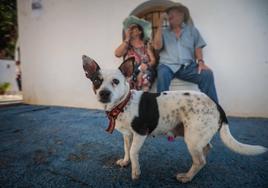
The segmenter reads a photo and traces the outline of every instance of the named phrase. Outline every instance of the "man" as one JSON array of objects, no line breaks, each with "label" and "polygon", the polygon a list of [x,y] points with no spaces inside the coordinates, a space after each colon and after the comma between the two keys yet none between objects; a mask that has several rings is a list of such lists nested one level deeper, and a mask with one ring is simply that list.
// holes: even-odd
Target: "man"
[{"label": "man", "polygon": [[[158,69],[157,84],[157,91],[159,92],[164,91],[169,89],[170,83],[173,78],[178,78],[187,81],[195,83],[198,85],[200,90],[205,93],[213,100],[218,103],[218,99],[214,82],[213,72],[207,67],[203,59],[202,48],[206,46],[206,44],[203,39],[198,30],[194,26],[191,22],[188,8],[180,4],[177,3],[173,6],[169,7],[166,11],[167,15],[163,14],[160,19],[157,31],[154,40],[154,49],[161,50],[159,56],[160,56]],[[162,26],[166,15],[169,23],[169,27],[164,29]]]},{"label": "man", "polygon": [[21,74],[21,67],[20,54],[20,50],[19,39],[17,39],[15,50],[15,55],[16,71],[16,79],[19,91],[22,91],[22,87]]}]

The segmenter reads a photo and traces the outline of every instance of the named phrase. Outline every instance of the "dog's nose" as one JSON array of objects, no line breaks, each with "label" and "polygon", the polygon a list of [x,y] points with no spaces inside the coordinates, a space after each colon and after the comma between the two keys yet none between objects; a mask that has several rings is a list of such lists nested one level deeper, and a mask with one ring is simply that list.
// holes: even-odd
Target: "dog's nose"
[{"label": "dog's nose", "polygon": [[99,92],[100,100],[101,102],[105,103],[110,102],[111,91],[107,90],[102,90]]}]

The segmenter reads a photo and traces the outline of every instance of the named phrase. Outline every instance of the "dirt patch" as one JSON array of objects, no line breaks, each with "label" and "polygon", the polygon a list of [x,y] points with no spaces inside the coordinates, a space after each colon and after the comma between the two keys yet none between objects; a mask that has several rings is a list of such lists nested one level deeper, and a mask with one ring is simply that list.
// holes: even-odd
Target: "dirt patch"
[{"label": "dirt patch", "polygon": [[3,169],[8,167],[9,163],[7,160],[1,159],[0,160],[0,169]]},{"label": "dirt patch", "polygon": [[33,157],[34,164],[39,165],[44,164],[48,162],[48,156],[46,152],[42,150],[36,150]]},{"label": "dirt patch", "polygon": [[75,161],[79,162],[80,161],[84,161],[89,159],[89,157],[86,153],[82,152],[78,154],[72,153],[69,154],[67,160],[70,161]]}]

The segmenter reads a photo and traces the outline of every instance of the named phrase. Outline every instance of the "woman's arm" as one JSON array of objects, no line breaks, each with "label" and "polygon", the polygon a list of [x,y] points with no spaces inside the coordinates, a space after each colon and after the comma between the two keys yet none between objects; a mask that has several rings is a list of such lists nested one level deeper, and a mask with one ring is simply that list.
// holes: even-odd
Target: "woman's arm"
[{"label": "woman's arm", "polygon": [[127,52],[129,45],[131,32],[130,34],[131,31],[128,29],[125,33],[125,39],[115,51],[115,55],[116,57],[120,57],[124,56]]},{"label": "woman's arm", "polygon": [[149,60],[148,64],[142,63],[141,65],[141,69],[142,71],[146,71],[148,67],[148,66],[152,67],[154,66],[156,61],[155,62],[155,57],[153,51],[152,52],[152,47],[150,43],[149,42],[146,49],[147,55],[148,53]]},{"label": "woman's arm", "polygon": [[148,62],[151,67],[155,65],[156,62],[155,57],[153,52],[152,47],[150,43],[148,43],[147,49],[147,53],[149,57],[149,60],[151,61]]},{"label": "woman's arm", "polygon": [[129,47],[129,42],[125,40],[120,44],[120,45],[115,51],[115,56],[119,58],[126,54],[127,53],[128,45]]}]

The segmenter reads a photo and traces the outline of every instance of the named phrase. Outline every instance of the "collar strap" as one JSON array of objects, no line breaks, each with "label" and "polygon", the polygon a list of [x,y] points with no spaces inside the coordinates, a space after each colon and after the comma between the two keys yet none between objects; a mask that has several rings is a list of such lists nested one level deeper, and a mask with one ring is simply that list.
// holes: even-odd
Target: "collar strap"
[{"label": "collar strap", "polygon": [[126,105],[129,101],[131,96],[131,93],[130,90],[126,98],[126,99],[119,104],[110,111],[106,111],[106,114],[109,120],[109,125],[107,129],[105,130],[108,132],[112,134],[115,127],[115,121],[120,113],[124,111],[125,110],[123,110]]}]

